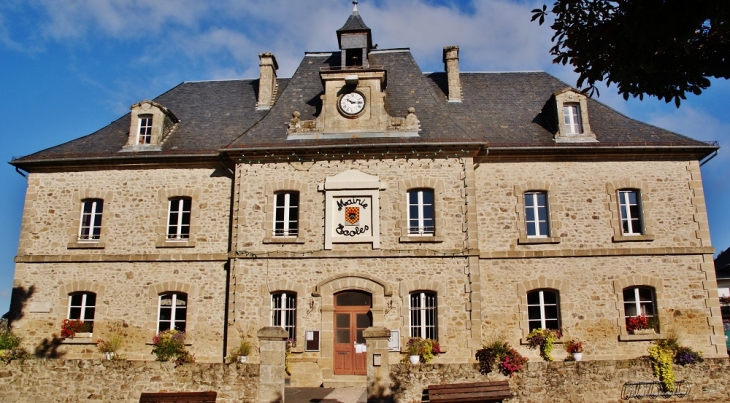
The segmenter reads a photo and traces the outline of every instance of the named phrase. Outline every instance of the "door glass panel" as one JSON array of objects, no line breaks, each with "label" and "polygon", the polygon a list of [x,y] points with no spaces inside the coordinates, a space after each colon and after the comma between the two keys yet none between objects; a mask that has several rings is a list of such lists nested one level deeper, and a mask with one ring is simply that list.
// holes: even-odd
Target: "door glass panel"
[{"label": "door glass panel", "polygon": [[357,314],[356,317],[356,324],[357,328],[361,328],[363,329],[371,326],[371,320],[368,314]]},{"label": "door glass panel", "polygon": [[350,342],[350,329],[338,329],[336,332],[336,343],[349,344]]},{"label": "door glass panel", "polygon": [[356,342],[359,344],[365,344],[365,340],[363,336],[363,330],[357,330],[356,338]]},{"label": "door glass panel", "polygon": [[349,330],[350,322],[350,315],[348,314],[337,314],[336,317],[336,327],[339,328],[348,328]]}]

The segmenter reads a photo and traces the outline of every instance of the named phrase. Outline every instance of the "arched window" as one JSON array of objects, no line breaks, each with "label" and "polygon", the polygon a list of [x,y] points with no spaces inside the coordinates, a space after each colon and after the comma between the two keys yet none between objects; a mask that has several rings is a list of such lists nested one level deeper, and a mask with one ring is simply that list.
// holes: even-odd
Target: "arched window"
[{"label": "arched window", "polygon": [[271,326],[276,326],[284,328],[287,331],[289,339],[296,340],[296,294],[291,292],[279,292],[271,294]]},{"label": "arched window", "polygon": [[173,292],[171,293],[164,293],[159,296],[158,323],[158,332],[172,329],[176,329],[180,331],[186,331],[187,294],[183,293]]},{"label": "arched window", "polygon": [[95,312],[96,298],[96,294],[92,292],[76,292],[69,295],[69,302],[67,318],[77,320],[84,322],[84,332],[93,332],[93,328]]},{"label": "arched window", "polygon": [[559,299],[559,295],[557,291],[549,290],[536,290],[527,293],[527,302],[528,312],[529,330],[540,329],[553,329],[560,330]]},{"label": "arched window", "polygon": [[628,287],[623,290],[624,308],[626,318],[643,315],[650,319],[656,315],[656,308],[654,287],[638,286],[636,287]]},{"label": "arched window", "polygon": [[437,317],[437,297],[436,293],[427,291],[418,291],[410,294],[410,336],[426,338],[437,340],[438,336]]}]

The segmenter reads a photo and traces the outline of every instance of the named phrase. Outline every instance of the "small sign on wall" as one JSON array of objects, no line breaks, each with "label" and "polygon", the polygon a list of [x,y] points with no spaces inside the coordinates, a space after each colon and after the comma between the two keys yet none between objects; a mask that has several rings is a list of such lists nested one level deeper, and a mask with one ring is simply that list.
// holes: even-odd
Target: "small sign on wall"
[{"label": "small sign on wall", "polygon": [[389,351],[400,351],[400,338],[399,331],[391,331],[391,335],[389,340],[388,343],[388,347]]},{"label": "small sign on wall", "polygon": [[320,332],[315,330],[307,330],[305,333],[305,351],[320,351]]},{"label": "small sign on wall", "polygon": [[32,313],[49,313],[51,310],[51,303],[49,302],[32,302],[28,304],[27,312]]},{"label": "small sign on wall", "polygon": [[378,249],[380,245],[379,212],[379,191],[384,188],[377,176],[372,176],[356,170],[350,170],[332,177],[326,178],[325,183],[320,186],[320,190],[325,191],[325,249],[331,250],[333,244],[342,243],[371,243],[374,249]]}]

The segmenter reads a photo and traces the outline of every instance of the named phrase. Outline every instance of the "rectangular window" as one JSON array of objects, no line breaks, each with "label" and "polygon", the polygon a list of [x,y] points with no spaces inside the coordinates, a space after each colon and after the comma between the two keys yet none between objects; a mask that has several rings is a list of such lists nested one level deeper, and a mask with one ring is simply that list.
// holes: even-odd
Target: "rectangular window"
[{"label": "rectangular window", "polygon": [[276,201],[274,221],[274,236],[278,236],[283,237],[290,236],[294,237],[298,235],[298,215],[299,193],[295,192],[276,193]]},{"label": "rectangular window", "polygon": [[93,328],[95,312],[95,306],[96,294],[92,292],[77,292],[69,295],[68,319],[79,320],[83,322],[84,324],[83,332],[93,332]]},{"label": "rectangular window", "polygon": [[139,116],[139,125],[138,140],[139,144],[151,144],[152,123],[153,119],[152,116],[147,115],[145,116]]},{"label": "rectangular window", "polygon": [[619,190],[618,193],[622,232],[625,235],[643,235],[643,225],[641,211],[641,205],[640,194],[638,190]]},{"label": "rectangular window", "polygon": [[188,239],[190,232],[190,222],[191,202],[191,198],[174,198],[169,200],[169,209],[167,231],[167,239],[175,240],[176,239]]},{"label": "rectangular window", "polygon": [[81,241],[98,241],[100,237],[103,208],[103,200],[99,199],[83,200],[82,205],[78,238]]},{"label": "rectangular window", "polygon": [[408,234],[419,236],[432,236],[435,234],[434,213],[434,190],[426,189],[421,190],[412,190],[408,192]]},{"label": "rectangular window", "polygon": [[275,293],[271,295],[271,326],[283,327],[288,333],[288,338],[292,340],[296,340],[296,295],[292,293]]},{"label": "rectangular window", "polygon": [[186,327],[187,299],[187,295],[184,293],[167,293],[159,296],[158,325],[158,332],[172,329],[176,329],[180,331],[185,331]]},{"label": "rectangular window", "polygon": [[547,192],[525,192],[524,196],[525,216],[526,233],[527,237],[549,237],[548,204]]},{"label": "rectangular window", "polygon": [[567,134],[583,134],[580,112],[579,103],[565,103],[563,106],[564,121],[566,129]]},{"label": "rectangular window", "polygon": [[437,340],[437,302],[435,293],[427,292],[415,292],[410,295],[410,337],[417,337],[428,338],[433,340]]}]

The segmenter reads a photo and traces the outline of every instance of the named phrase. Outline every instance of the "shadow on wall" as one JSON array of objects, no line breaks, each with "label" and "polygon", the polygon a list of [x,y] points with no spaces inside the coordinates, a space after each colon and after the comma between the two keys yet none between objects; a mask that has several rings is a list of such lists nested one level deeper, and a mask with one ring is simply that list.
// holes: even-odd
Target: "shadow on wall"
[{"label": "shadow on wall", "polygon": [[35,286],[30,286],[27,290],[23,287],[14,287],[12,291],[9,311],[2,317],[7,320],[10,327],[12,327],[13,322],[18,320],[23,317],[24,313],[23,312],[27,302],[35,292]]},{"label": "shadow on wall", "polygon": [[[12,291],[10,307],[9,311],[2,318],[7,320],[9,329],[12,329],[13,322],[17,321],[23,317],[26,305],[28,301],[35,292],[35,286],[31,286],[27,289],[20,287],[14,287]],[[33,354],[39,358],[59,358],[66,353],[58,351],[63,339],[54,334],[50,338],[46,338],[37,346],[34,349]]]}]

